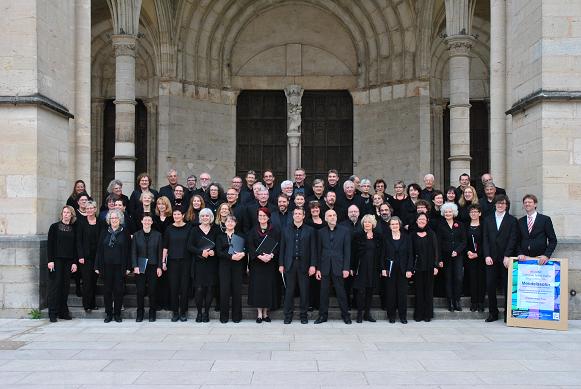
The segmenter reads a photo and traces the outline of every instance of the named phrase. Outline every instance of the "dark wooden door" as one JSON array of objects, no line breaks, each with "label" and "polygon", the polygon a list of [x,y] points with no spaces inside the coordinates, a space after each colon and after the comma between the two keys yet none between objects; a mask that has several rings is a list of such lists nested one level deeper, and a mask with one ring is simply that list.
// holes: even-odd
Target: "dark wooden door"
[{"label": "dark wooden door", "polygon": [[[472,158],[470,165],[470,173],[473,185],[480,184],[480,176],[490,170],[490,150],[489,127],[489,116],[487,103],[482,101],[471,101],[470,116],[470,154]],[[449,159],[450,155],[450,112],[447,107],[443,113],[443,117],[444,155],[445,159],[444,168],[445,183],[449,182],[450,163]],[[456,187],[458,183],[458,177],[452,177],[452,182]]]},{"label": "dark wooden door", "polygon": [[326,178],[328,169],[337,169],[342,179],[348,178],[353,172],[353,104],[351,94],[347,91],[305,91],[302,98],[302,111],[301,162],[310,178]]},{"label": "dark wooden door", "polygon": [[258,180],[262,178],[262,172],[266,169],[272,169],[278,183],[286,179],[287,161],[287,125],[286,98],[283,91],[243,91],[238,95],[237,105],[236,128],[236,174],[243,177],[248,170],[256,171]]},{"label": "dark wooden door", "polygon": [[[105,190],[109,182],[115,178],[115,165],[114,161],[115,149],[115,106],[112,99],[105,102],[103,129],[103,159],[102,182]],[[135,168],[135,178],[141,173],[147,171],[147,145],[148,141],[147,126],[147,109],[142,100],[137,100],[135,116],[135,151],[136,155]]]}]

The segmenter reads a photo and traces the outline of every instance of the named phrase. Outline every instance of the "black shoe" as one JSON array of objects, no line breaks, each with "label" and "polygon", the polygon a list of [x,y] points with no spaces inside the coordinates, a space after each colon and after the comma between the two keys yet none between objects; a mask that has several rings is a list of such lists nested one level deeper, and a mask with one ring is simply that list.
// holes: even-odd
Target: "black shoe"
[{"label": "black shoe", "polygon": [[179,314],[176,312],[175,311],[172,315],[171,322],[177,322],[179,319]]},{"label": "black shoe", "polygon": [[263,321],[269,323],[271,322],[271,318],[268,316],[267,316],[263,318]]},{"label": "black shoe", "polygon": [[77,297],[82,297],[82,291],[80,285],[80,283],[78,283],[76,284],[75,293]]},{"label": "black shoe", "polygon": [[309,306],[308,308],[308,312],[313,312],[314,311],[314,307],[313,306]]},{"label": "black shoe", "polygon": [[449,312],[453,312],[454,310],[454,308],[450,299],[449,301],[448,299],[447,308]]},{"label": "black shoe", "polygon": [[358,323],[362,323],[363,319],[363,314],[360,310],[357,314],[356,321]]},{"label": "black shoe", "polygon": [[261,317],[257,317],[256,322],[257,323],[259,324],[262,323],[263,319]]},{"label": "black shoe", "polygon": [[352,324],[352,322],[351,318],[347,316],[348,317],[344,317],[343,319],[344,323],[348,325]]},{"label": "black shoe", "polygon": [[291,324],[292,320],[291,318],[285,318],[283,323],[286,324]]},{"label": "black shoe", "polygon": [[186,313],[182,313],[180,316],[180,321],[182,322],[186,322],[187,320],[187,315]]},{"label": "black shoe", "polygon": [[142,322],[144,317],[144,312],[142,311],[138,311],[136,317],[136,322]]},{"label": "black shoe", "polygon": [[314,324],[320,324],[326,322],[327,322],[327,317],[319,316],[314,322]]},{"label": "black shoe", "polygon": [[471,312],[475,312],[477,309],[476,304],[471,304],[470,306],[470,310]]},{"label": "black shoe", "polygon": [[454,310],[457,311],[461,312],[462,310],[461,304],[460,301],[456,301],[454,304]]},{"label": "black shoe", "polygon": [[91,310],[96,311],[100,310],[99,309],[99,307],[95,305],[95,306],[92,307]]},{"label": "black shoe", "polygon": [[210,313],[206,312],[202,314],[202,322],[206,323],[209,322],[209,314]]},{"label": "black shoe", "polygon": [[481,303],[477,305],[477,308],[478,312],[484,312],[484,305],[485,304]]},{"label": "black shoe", "polygon": [[365,321],[372,322],[376,322],[376,318],[375,320],[372,315],[369,312],[365,314],[363,318]]},{"label": "black shoe", "polygon": [[[389,318],[389,323],[393,323],[392,324],[396,322],[395,318]],[[417,319],[416,321],[418,321]]]},{"label": "black shoe", "polygon": [[400,321],[402,324],[407,324],[408,322],[406,318],[401,318]]},{"label": "black shoe", "polygon": [[308,324],[308,319],[306,318],[301,318],[300,322],[302,323],[300,324]]},{"label": "black shoe", "polygon": [[224,324],[227,323],[228,323],[228,319],[220,319],[220,322]]},{"label": "black shoe", "polygon": [[430,318],[425,318],[424,321],[427,322],[431,322],[432,319]]},{"label": "black shoe", "polygon": [[85,309],[85,313],[89,314],[92,313],[92,309],[90,308],[85,308],[84,311]]},{"label": "black shoe", "polygon": [[237,320],[233,320],[233,323],[239,323],[242,321],[239,319],[235,319]]},{"label": "black shoe", "polygon": [[154,309],[150,309],[149,312],[149,322],[155,322],[156,320],[156,311]]},{"label": "black shoe", "polygon": [[195,320],[197,323],[201,323],[202,321],[202,317],[203,319],[202,313],[198,311],[196,318],[196,320]]},{"label": "black shoe", "polygon": [[110,314],[106,315],[105,320],[104,318],[104,323],[109,323],[111,322],[113,318],[112,315],[108,315]]},{"label": "black shoe", "polygon": [[498,315],[490,314],[489,315],[485,320],[485,322],[490,323],[488,322],[493,322],[498,320]]},{"label": "black shoe", "polygon": [[115,322],[119,323],[123,322],[122,321],[121,315],[114,315],[114,318]]},{"label": "black shoe", "polygon": [[58,318],[64,320],[72,320],[72,318],[69,312],[66,313],[58,315]]},{"label": "black shoe", "polygon": [[56,316],[50,316],[49,318],[50,322],[54,322],[53,323],[58,321]]}]

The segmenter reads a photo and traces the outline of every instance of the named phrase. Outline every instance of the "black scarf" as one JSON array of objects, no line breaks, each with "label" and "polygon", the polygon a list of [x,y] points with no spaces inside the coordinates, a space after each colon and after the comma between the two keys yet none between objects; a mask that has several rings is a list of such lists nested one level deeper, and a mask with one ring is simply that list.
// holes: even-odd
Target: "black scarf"
[{"label": "black scarf", "polygon": [[108,230],[109,234],[110,232],[110,236],[108,244],[109,247],[114,247],[117,241],[120,234],[123,230],[123,227],[121,226],[115,231],[109,225]]}]

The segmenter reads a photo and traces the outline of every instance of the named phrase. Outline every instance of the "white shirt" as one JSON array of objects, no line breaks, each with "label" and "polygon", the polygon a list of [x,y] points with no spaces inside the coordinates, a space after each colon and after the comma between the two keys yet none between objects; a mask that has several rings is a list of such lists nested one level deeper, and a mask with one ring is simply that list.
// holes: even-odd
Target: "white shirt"
[{"label": "white shirt", "polygon": [[500,226],[504,217],[506,213],[507,212],[504,212],[500,214],[497,212],[495,212],[496,223],[497,229],[498,231],[500,228]]}]

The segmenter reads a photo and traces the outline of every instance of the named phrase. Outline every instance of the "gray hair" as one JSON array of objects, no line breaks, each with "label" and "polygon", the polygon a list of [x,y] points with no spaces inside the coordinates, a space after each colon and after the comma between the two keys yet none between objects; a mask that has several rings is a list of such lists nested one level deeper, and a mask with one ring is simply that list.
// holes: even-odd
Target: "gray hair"
[{"label": "gray hair", "polygon": [[280,186],[282,191],[285,187],[292,187],[294,185],[292,181],[288,180],[284,180],[286,181],[281,182]]},{"label": "gray hair", "polygon": [[390,220],[389,221],[391,224],[391,221],[395,221],[399,223],[400,229],[403,227],[403,223],[401,219],[397,216],[391,216]]},{"label": "gray hair", "polygon": [[440,208],[440,212],[443,217],[445,212],[445,211],[450,209],[451,210],[453,211],[453,216],[456,217],[458,216],[458,207],[455,203],[447,202],[449,203],[444,203]]},{"label": "gray hair", "polygon": [[429,179],[427,178],[432,178],[430,179],[435,180],[435,176],[433,174],[429,173],[424,176],[424,180]]},{"label": "gray hair", "polygon": [[117,209],[113,209],[108,212],[106,216],[106,221],[110,226],[110,219],[113,214],[115,214],[119,219],[121,225],[125,224],[124,223],[124,213]]},{"label": "gray hair", "polygon": [[363,227],[364,222],[371,222],[373,228],[375,228],[377,225],[377,221],[374,215],[367,214],[363,216],[361,220],[361,226]]},{"label": "gray hair", "polygon": [[168,170],[167,175],[168,176],[172,174],[172,173],[176,173],[177,176],[177,170],[173,168],[172,168]]},{"label": "gray hair", "polygon": [[484,188],[492,187],[496,188],[496,186],[492,181],[488,181],[485,185],[484,183]]},{"label": "gray hair", "polygon": [[371,181],[369,179],[365,178],[364,178],[360,180],[360,185],[364,185],[366,184],[371,185]]},{"label": "gray hair", "polygon": [[87,202],[85,207],[87,208],[88,207],[93,207],[97,209],[97,202],[92,200],[90,200],[88,201]]},{"label": "gray hair", "polygon": [[314,179],[312,183],[313,186],[319,184],[323,184],[324,186],[324,181],[322,179],[316,178],[318,179]]},{"label": "gray hair", "polygon": [[206,215],[209,215],[210,217],[210,223],[213,223],[214,221],[214,215],[211,209],[207,208],[203,208],[205,209],[200,210],[199,215],[199,217]]},{"label": "gray hair", "polygon": [[117,185],[121,187],[123,187],[123,183],[119,180],[118,179],[114,179],[110,181],[107,187],[107,191],[108,193],[112,193],[113,187]]},{"label": "gray hair", "polygon": [[152,192],[148,191],[145,191],[141,193],[139,200],[142,202],[144,197],[147,196],[149,196],[152,201],[154,200],[154,196]]},{"label": "gray hair", "polygon": [[353,181],[347,180],[343,183],[343,189],[345,190],[349,185],[353,185],[354,188],[355,186],[355,185]]}]

